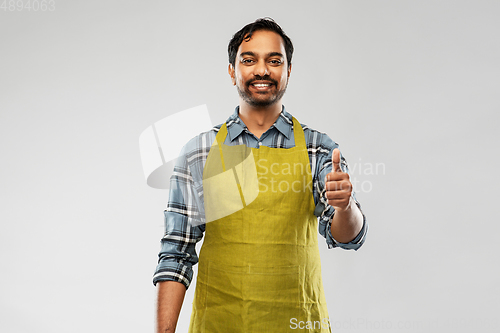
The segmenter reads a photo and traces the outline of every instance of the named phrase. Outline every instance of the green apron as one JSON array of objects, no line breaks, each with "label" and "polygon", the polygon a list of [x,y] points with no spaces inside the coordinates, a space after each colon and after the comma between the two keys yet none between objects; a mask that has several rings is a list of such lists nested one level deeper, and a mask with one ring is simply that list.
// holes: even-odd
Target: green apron
[{"label": "green apron", "polygon": [[221,127],[211,148],[204,169],[203,178],[206,224],[205,237],[199,256],[199,266],[189,332],[195,333],[272,332],[331,332],[321,276],[321,267],[317,237],[317,219],[313,214],[315,206],[313,198],[311,169],[303,130],[298,121],[293,117],[295,147],[287,149],[273,148],[262,146],[258,149],[243,145],[229,146],[224,144],[227,133],[226,123]]}]

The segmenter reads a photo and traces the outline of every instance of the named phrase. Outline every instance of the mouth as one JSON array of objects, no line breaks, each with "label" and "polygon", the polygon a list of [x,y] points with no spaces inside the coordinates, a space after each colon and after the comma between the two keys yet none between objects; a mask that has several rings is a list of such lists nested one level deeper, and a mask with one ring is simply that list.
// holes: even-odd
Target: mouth
[{"label": "mouth", "polygon": [[274,83],[267,81],[255,81],[253,82],[252,82],[248,85],[259,91],[265,91],[270,89],[274,84]]}]

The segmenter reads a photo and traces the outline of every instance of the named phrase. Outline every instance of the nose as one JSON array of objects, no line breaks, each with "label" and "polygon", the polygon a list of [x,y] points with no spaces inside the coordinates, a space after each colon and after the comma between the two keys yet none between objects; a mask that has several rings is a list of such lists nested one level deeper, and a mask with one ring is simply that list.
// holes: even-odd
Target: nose
[{"label": "nose", "polygon": [[258,61],[256,65],[254,67],[254,73],[252,73],[256,76],[263,76],[268,75],[270,74],[268,66],[266,62],[261,60],[262,61]]}]

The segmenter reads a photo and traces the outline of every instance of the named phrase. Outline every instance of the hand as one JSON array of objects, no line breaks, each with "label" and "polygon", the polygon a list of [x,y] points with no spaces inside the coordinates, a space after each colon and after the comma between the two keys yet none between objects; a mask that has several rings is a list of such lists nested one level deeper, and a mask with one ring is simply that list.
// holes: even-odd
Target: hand
[{"label": "hand", "polygon": [[340,153],[339,149],[335,148],[332,153],[332,171],[327,174],[325,182],[325,195],[328,200],[328,204],[332,206],[337,211],[343,211],[349,209],[351,202],[352,185],[348,174],[342,171],[340,167]]}]

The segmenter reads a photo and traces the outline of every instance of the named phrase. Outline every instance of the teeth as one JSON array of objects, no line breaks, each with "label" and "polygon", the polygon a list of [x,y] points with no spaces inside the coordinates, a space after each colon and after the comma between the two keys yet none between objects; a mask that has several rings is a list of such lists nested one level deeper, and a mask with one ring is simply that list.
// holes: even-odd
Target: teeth
[{"label": "teeth", "polygon": [[254,84],[255,87],[266,87],[270,86],[270,84]]}]

